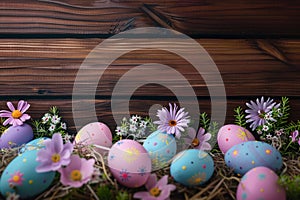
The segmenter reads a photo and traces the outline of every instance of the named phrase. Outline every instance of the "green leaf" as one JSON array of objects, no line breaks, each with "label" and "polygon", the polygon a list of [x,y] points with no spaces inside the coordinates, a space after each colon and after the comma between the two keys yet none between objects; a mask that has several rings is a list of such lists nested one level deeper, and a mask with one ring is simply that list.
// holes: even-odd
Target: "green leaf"
[{"label": "green leaf", "polygon": [[234,108],[235,116],[234,114],[235,119],[235,123],[240,126],[246,128],[246,122],[245,115],[243,110],[240,106],[238,107],[235,109]]}]

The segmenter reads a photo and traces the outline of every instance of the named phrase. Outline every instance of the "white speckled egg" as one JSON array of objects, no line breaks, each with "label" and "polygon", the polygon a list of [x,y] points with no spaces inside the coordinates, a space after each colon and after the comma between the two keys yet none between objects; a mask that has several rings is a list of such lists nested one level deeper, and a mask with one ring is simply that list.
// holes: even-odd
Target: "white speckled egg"
[{"label": "white speckled egg", "polygon": [[238,144],[229,149],[225,155],[225,162],[228,167],[233,168],[235,173],[242,175],[251,169],[256,167],[261,166],[267,167],[273,170],[279,170],[282,166],[282,157],[279,151],[272,146],[266,143],[258,141],[249,141],[244,143]]},{"label": "white speckled egg", "polygon": [[175,157],[175,158],[171,164],[170,171],[171,175],[175,180],[176,181],[184,185],[189,186],[198,186],[203,184],[208,181],[211,177],[214,171],[214,164],[213,160],[210,155],[206,152],[201,150],[195,149],[189,149],[178,153]]},{"label": "white speckled egg", "polygon": [[285,200],[286,198],[286,193],[283,187],[279,185],[277,181],[279,177],[274,173],[274,171],[268,168],[264,167],[256,167],[247,172],[242,178],[238,186],[237,192],[236,195],[237,200],[273,200]]},{"label": "white speckled egg", "polygon": [[5,196],[8,192],[12,193],[14,192],[18,194],[22,199],[28,198],[32,198],[37,195],[44,191],[49,187],[53,180],[56,172],[36,173],[35,168],[40,164],[36,160],[38,150],[32,150],[30,151],[26,151],[18,156],[10,162],[3,172],[1,177],[0,184],[0,190],[2,195]]},{"label": "white speckled egg", "polygon": [[[108,126],[103,123],[99,122],[94,122],[86,125],[82,128],[80,130],[77,134],[74,142],[89,145],[97,145],[109,148],[112,144],[112,134]],[[100,148],[95,147],[95,148],[99,153],[104,154],[106,151]]]},{"label": "white speckled egg", "polygon": [[143,144],[144,147],[148,152],[150,156],[152,163],[152,169],[155,170],[159,169],[165,166],[173,157],[176,153],[177,148],[176,141],[173,135],[167,134],[160,131],[155,131],[147,137]]},{"label": "white speckled egg", "polygon": [[251,132],[250,132],[246,129],[237,125],[232,124],[228,124],[221,127],[218,132],[217,139],[218,144],[220,149],[224,154],[232,147],[237,144],[249,141],[254,141],[255,139]]},{"label": "white speckled egg", "polygon": [[6,130],[3,133],[0,138],[0,149],[5,148],[15,147],[20,146],[32,140],[34,136],[33,133],[33,131],[30,125],[29,125],[25,123],[23,125],[19,126],[11,126]]},{"label": "white speckled egg", "polygon": [[139,187],[145,184],[150,174],[151,170],[151,160],[149,155],[143,146],[134,140],[125,139],[119,141],[112,146],[110,150],[108,156],[108,165],[112,174],[120,184],[132,188]]}]

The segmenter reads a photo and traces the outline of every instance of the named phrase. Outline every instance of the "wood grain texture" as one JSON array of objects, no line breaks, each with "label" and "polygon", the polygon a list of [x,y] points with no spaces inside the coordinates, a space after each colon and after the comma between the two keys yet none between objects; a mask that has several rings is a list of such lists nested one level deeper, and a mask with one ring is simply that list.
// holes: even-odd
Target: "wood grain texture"
[{"label": "wood grain texture", "polygon": [[[0,92],[1,98],[17,97],[32,98],[49,98],[66,97],[70,98],[78,69],[90,51],[104,39],[1,39],[0,44]],[[210,55],[216,64],[223,80],[227,95],[232,97],[251,96],[289,96],[300,97],[299,71],[300,63],[300,40],[296,39],[267,40],[241,39],[197,39],[198,43],[202,45]],[[125,73],[139,65],[147,63],[160,63],[171,67],[183,75],[195,91],[198,97],[209,97],[208,87],[215,88],[220,86],[211,81],[209,85],[204,82],[203,77],[213,77],[218,74],[211,71],[209,67],[202,70],[200,75],[189,62],[175,54],[157,49],[141,49],[125,54],[117,59],[104,71],[105,66],[88,67],[76,82],[82,87],[80,95],[91,94],[92,90],[90,80],[99,78],[101,71],[103,74],[97,88],[96,96],[102,98],[110,98],[115,85]],[[155,84],[149,84],[136,90],[133,95],[147,98],[168,97],[173,96],[174,89],[181,89],[181,96],[190,96],[185,92],[190,86],[168,74],[168,71],[161,70],[156,73],[154,78],[165,80],[172,86],[168,89]],[[139,71],[138,77],[132,77],[122,85],[124,92],[118,92],[118,96],[127,95],[127,89],[137,83],[150,78],[147,70]],[[112,51],[131,48],[129,44],[119,42],[108,48]],[[187,52],[192,54],[196,50],[183,43],[171,43],[176,48],[182,48]],[[97,54],[96,58],[90,58],[97,63],[103,54]],[[201,58],[195,57],[195,59],[201,63]],[[160,44],[153,43],[158,48]]]},{"label": "wood grain texture", "polygon": [[[72,99],[49,99],[45,100],[41,99],[32,99],[28,101],[31,105],[31,106],[27,113],[31,115],[32,119],[37,120],[41,118],[44,113],[48,112],[50,106],[56,106],[60,109],[60,114],[63,118],[63,121],[67,122],[70,133],[75,134],[77,130],[82,127],[77,125],[77,129],[74,124],[74,120],[72,110]],[[112,132],[115,130],[116,126],[119,121],[115,121],[111,111],[111,101],[107,100],[95,99],[95,105],[96,113],[99,121],[106,123],[110,128]],[[137,114],[143,116],[148,116],[149,112],[149,108],[152,112],[151,107],[158,104],[163,106],[167,106],[170,101],[168,100],[144,100],[140,99],[138,100],[131,100],[129,108],[130,114]],[[234,123],[234,114],[233,109],[237,107],[237,106],[241,106],[246,109],[245,103],[254,98],[248,97],[242,97],[239,99],[235,99],[227,98],[227,110],[225,123]],[[300,119],[300,113],[297,111],[300,110],[300,99],[291,98],[290,103],[292,111],[290,117],[291,120],[296,120]],[[211,115],[211,103],[209,99],[200,99],[199,102],[200,112],[206,112]],[[79,118],[84,122],[93,122],[93,114],[91,109],[91,114],[86,116],[86,113]],[[121,119],[126,116],[126,112],[118,112],[114,113],[117,119]],[[0,101],[0,109],[6,109],[6,101]],[[81,103],[84,104],[90,100],[82,100]],[[15,99],[12,103],[18,103]],[[126,104],[122,102],[120,106],[124,105]],[[279,98],[275,98],[275,100],[279,101]]]},{"label": "wood grain texture", "polygon": [[148,0],[127,1],[109,0],[87,0],[83,1],[69,0],[29,0],[25,3],[21,0],[4,0],[0,2],[0,34],[38,34],[39,38],[43,34],[74,34],[78,35],[101,34],[114,34],[119,32],[137,27],[157,26],[162,27],[169,27],[184,33],[195,36],[218,37],[298,37],[300,34],[300,2],[291,0],[282,1],[278,0],[265,0],[243,1],[234,0],[222,1],[218,0],[204,1],[193,0],[187,1],[172,0],[164,1],[156,0],[152,1]]}]

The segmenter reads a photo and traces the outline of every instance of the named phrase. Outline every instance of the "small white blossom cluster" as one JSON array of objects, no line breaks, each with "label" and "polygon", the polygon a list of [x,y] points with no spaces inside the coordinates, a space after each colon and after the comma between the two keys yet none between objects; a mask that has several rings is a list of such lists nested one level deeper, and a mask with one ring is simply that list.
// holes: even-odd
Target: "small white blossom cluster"
[{"label": "small white blossom cluster", "polygon": [[46,113],[42,118],[42,123],[45,124],[49,125],[48,131],[50,131],[52,133],[57,132],[58,129],[61,129],[66,130],[67,129],[66,124],[67,123],[61,122],[61,117],[60,117],[57,115],[53,115],[49,113]]},{"label": "small white blossom cluster", "polygon": [[72,136],[67,133],[67,127],[66,123],[62,121],[62,118],[58,115],[59,113],[58,108],[54,106],[50,108],[49,112],[44,114],[40,121],[34,121],[34,126],[36,127],[37,137],[53,137],[51,136],[55,133],[60,133],[62,136],[64,141],[67,142],[71,140],[72,138]]},{"label": "small white blossom cluster", "polygon": [[124,117],[121,122],[121,126],[117,126],[116,130],[115,131],[118,136],[132,136],[135,138],[141,138],[146,135],[147,128],[154,126],[150,119],[144,119],[140,116],[136,115],[132,115],[130,119],[128,120]]}]

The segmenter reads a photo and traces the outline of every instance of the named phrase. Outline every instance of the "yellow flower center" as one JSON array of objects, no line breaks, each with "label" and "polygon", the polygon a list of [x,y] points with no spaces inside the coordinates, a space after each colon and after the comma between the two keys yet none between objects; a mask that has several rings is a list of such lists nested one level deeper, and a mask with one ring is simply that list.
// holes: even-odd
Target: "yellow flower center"
[{"label": "yellow flower center", "polygon": [[53,154],[51,158],[52,161],[55,162],[55,163],[60,161],[60,155],[58,154]]},{"label": "yellow flower center", "polygon": [[82,179],[82,175],[80,171],[78,170],[73,170],[71,173],[71,180],[74,181],[80,181]]},{"label": "yellow flower center", "polygon": [[13,182],[19,182],[20,180],[20,176],[16,175],[15,174],[12,178]]},{"label": "yellow flower center", "polygon": [[194,147],[195,147],[199,145],[200,144],[199,139],[195,138],[194,140],[193,138],[192,145]]},{"label": "yellow flower center", "polygon": [[22,115],[22,113],[18,110],[14,110],[11,115],[13,115],[11,116],[15,119],[19,119]]},{"label": "yellow flower center", "polygon": [[158,187],[155,187],[153,188],[149,191],[150,195],[155,196],[153,197],[158,197],[160,195],[161,191]]},{"label": "yellow flower center", "polygon": [[176,126],[177,125],[177,121],[175,120],[170,120],[169,122],[169,126]]}]

